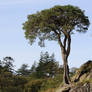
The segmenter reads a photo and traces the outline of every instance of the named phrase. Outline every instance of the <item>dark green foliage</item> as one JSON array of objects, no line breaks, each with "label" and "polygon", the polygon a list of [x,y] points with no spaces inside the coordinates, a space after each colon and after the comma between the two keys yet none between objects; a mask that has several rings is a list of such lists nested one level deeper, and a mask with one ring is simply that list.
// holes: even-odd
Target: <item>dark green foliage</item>
[{"label": "dark green foliage", "polygon": [[30,74],[30,70],[28,69],[28,65],[27,64],[23,64],[20,69],[19,69],[16,71],[18,75],[28,76]]},{"label": "dark green foliage", "polygon": [[14,59],[11,57],[4,57],[2,63],[3,65],[2,66],[4,67],[4,71],[13,72],[13,70],[14,64],[13,66]]},{"label": "dark green foliage", "polygon": [[36,72],[36,68],[37,66],[35,61],[30,70],[31,74],[35,72]]},{"label": "dark green foliage", "polygon": [[79,8],[71,5],[68,5],[64,6],[54,6],[54,7],[49,9],[43,10],[40,12],[35,13],[37,14],[28,15],[28,20],[23,24],[23,28],[25,31],[25,37],[30,40],[31,45],[35,40],[37,38],[39,38],[40,42],[39,43],[40,46],[44,46],[44,42],[42,41],[47,40],[56,40],[58,39],[57,36],[56,32],[59,33],[59,34],[62,38],[64,34],[65,36],[64,32],[65,30],[68,34],[69,31],[72,35],[72,33],[75,33],[74,30],[80,32],[86,32],[86,29],[87,31],[89,25],[89,21],[87,16],[85,16],[84,11],[83,11]]},{"label": "dark green foliage", "polygon": [[14,64],[13,66],[13,61],[14,61],[12,57],[6,57],[4,58],[2,59],[4,60],[0,60],[0,89],[2,89],[10,86],[13,85],[13,78],[12,80],[13,76],[13,71],[14,69],[13,68]]},{"label": "dark green foliage", "polygon": [[[38,92],[46,90],[49,88],[56,88],[62,81],[62,77],[63,79],[62,75],[63,75],[62,68],[60,68],[56,61],[54,57],[54,54],[50,56],[48,53],[48,52],[44,53],[41,53],[40,59],[38,64],[34,63],[31,68],[31,69],[29,68],[28,70],[28,66],[27,64],[23,64],[17,71],[17,72],[14,71],[13,66],[14,66],[12,62],[13,59],[7,58],[2,59],[4,60],[0,60],[0,92]],[[49,74],[49,76],[46,75]],[[61,74],[59,74],[60,72]]]},{"label": "dark green foliage", "polygon": [[[2,60],[0,64],[0,67],[2,67],[0,68],[0,92],[45,92],[46,90],[48,90],[48,89],[54,89],[60,86],[61,83],[63,83],[63,70],[62,67],[58,67],[58,69],[57,68],[54,68],[55,66],[54,65],[52,66],[52,62],[51,65],[49,65],[51,61],[51,62],[54,61],[54,63],[53,64],[56,64],[56,61],[54,61],[55,60],[53,55],[49,56],[49,54],[46,52],[46,53],[41,53],[41,57],[39,61],[44,61],[42,62],[43,64],[42,65],[44,65],[45,64],[45,66],[44,67],[47,66],[47,67],[45,68],[46,70],[45,70],[45,73],[49,73],[51,76],[47,76],[46,74],[44,78],[42,73],[42,76],[40,75],[40,78],[36,76],[37,71],[36,71],[38,67],[39,66],[39,68],[44,66],[39,66],[40,62],[38,63],[38,65],[36,65],[36,63],[33,64],[32,68],[31,68],[32,72],[28,76],[22,75],[20,76],[20,75],[17,75],[14,73],[9,71],[3,71],[4,67],[2,63]],[[82,79],[85,80],[85,81],[82,82],[84,83],[85,81],[88,81],[90,83],[90,81],[92,82],[92,77],[91,76],[92,76],[92,61],[89,61],[80,67],[80,69],[78,70],[79,71],[78,74],[80,75],[82,73],[82,75],[80,77],[82,76],[83,74],[87,73],[86,76],[84,76],[85,77],[85,79]],[[55,69],[54,71],[56,72],[53,74],[54,75],[54,77],[52,77],[52,73],[51,72],[53,71],[53,68]],[[89,78],[89,80],[85,80],[86,79],[86,77]],[[53,68],[50,68],[50,67],[53,67]],[[51,70],[48,70],[50,68]],[[34,73],[35,73],[35,76],[34,76]],[[49,62],[48,64],[47,62]],[[88,75],[91,75],[91,76]],[[46,91],[49,92],[49,91]],[[46,64],[45,64],[46,63]],[[5,67],[6,68],[6,67]],[[12,68],[13,68],[13,67]],[[42,71],[42,70],[41,70]],[[51,70],[52,70],[52,71]],[[39,71],[40,72],[40,71]],[[50,73],[51,73],[51,74]],[[88,76],[88,77],[87,76]],[[51,91],[50,92],[51,92]],[[53,91],[52,92],[53,92]]]},{"label": "dark green foliage", "polygon": [[14,61],[12,57],[5,57],[5,59],[4,57],[2,61],[1,59],[0,66],[0,92],[23,92],[24,84],[28,81],[22,76],[23,77],[19,76],[16,76],[13,68],[14,66],[12,62]]},{"label": "dark green foliage", "polygon": [[30,92],[38,92],[40,89],[43,82],[42,80],[33,80],[29,82],[26,84],[27,91],[28,90]]},{"label": "dark green foliage", "polygon": [[27,81],[26,77],[22,76],[13,76],[14,86],[19,87],[17,86],[22,86],[20,87],[24,88],[24,86],[27,82]]},{"label": "dark green foliage", "polygon": [[36,72],[37,65],[35,61],[30,70],[30,77],[33,79],[37,78],[37,70]]},{"label": "dark green foliage", "polygon": [[[58,61],[57,63],[54,57],[54,55],[53,53],[50,57],[47,51],[46,53],[41,53],[40,59],[38,65],[36,69],[36,74],[37,78],[41,78],[50,77],[52,78],[56,76],[55,75],[58,73],[59,67]],[[57,73],[56,74],[56,72],[57,72]]]},{"label": "dark green foliage", "polygon": [[30,80],[26,85],[25,84],[27,92],[29,91],[30,92],[43,92],[48,89],[51,88],[55,88],[59,87],[59,86],[63,80],[63,75],[61,74],[57,74],[59,75],[55,76],[55,78],[51,79],[53,78],[47,78],[49,79],[46,78],[42,79],[44,78],[38,79],[34,79]]}]

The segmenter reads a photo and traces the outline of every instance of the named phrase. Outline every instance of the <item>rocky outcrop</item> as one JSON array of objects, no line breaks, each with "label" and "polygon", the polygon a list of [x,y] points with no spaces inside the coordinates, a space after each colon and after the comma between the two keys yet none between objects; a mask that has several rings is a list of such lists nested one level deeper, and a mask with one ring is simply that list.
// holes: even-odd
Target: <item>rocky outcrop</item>
[{"label": "rocky outcrop", "polygon": [[92,92],[92,61],[89,60],[89,61],[84,64],[77,70],[75,74],[72,78],[72,83],[68,85],[63,85],[63,86],[59,88],[60,89],[55,92]]},{"label": "rocky outcrop", "polygon": [[77,85],[73,86],[75,85],[71,86],[72,85],[65,86],[56,91],[57,92],[92,92],[92,83],[84,83],[86,84],[79,86],[81,85]]},{"label": "rocky outcrop", "polygon": [[89,61],[83,64],[76,72],[74,82],[78,85],[76,85],[73,87],[70,88],[72,89],[68,92],[92,92],[92,62],[90,59]]},{"label": "rocky outcrop", "polygon": [[68,92],[92,92],[92,85],[88,83],[86,83],[82,86],[75,86],[74,88],[70,88],[72,89]]},{"label": "rocky outcrop", "polygon": [[89,80],[91,77],[92,79],[92,61],[90,59],[89,61],[82,65],[76,72],[73,79],[74,79],[74,83],[75,82],[83,81],[84,79]]}]

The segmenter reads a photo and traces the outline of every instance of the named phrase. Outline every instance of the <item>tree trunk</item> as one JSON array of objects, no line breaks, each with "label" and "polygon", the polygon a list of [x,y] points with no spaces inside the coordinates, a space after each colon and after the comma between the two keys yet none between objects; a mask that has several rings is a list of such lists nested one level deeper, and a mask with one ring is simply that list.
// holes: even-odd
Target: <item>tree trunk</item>
[{"label": "tree trunk", "polygon": [[68,61],[68,57],[70,53],[71,37],[70,34],[71,30],[68,34],[66,31],[63,31],[63,32],[65,36],[64,40],[63,41],[62,43],[61,39],[61,35],[56,32],[58,38],[58,42],[60,46],[61,50],[62,57],[63,61],[64,71],[64,82],[65,84],[69,84],[71,81],[70,82],[69,72]]},{"label": "tree trunk", "polygon": [[65,84],[69,84],[70,83],[69,70],[68,62],[67,55],[64,53],[62,53],[63,64],[64,70],[64,82]]}]

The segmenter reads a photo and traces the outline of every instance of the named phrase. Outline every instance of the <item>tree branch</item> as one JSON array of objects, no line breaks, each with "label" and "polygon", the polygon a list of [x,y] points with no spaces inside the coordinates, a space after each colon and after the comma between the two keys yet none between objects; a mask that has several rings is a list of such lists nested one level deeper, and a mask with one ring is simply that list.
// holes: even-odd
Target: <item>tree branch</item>
[{"label": "tree branch", "polygon": [[[68,57],[70,53],[71,45],[71,35],[70,37],[71,30],[69,32],[65,31],[62,31],[65,36],[64,41],[64,48],[66,52],[67,56]],[[66,49],[66,45],[67,43],[67,47]]]},{"label": "tree branch", "polygon": [[64,50],[64,47],[62,43],[60,35],[62,34],[60,32],[59,34],[56,30],[52,30],[56,33],[58,40],[58,42],[62,50]]},{"label": "tree branch", "polygon": [[67,48],[66,52],[67,50],[67,58],[69,56],[71,47],[71,37],[69,33],[68,39],[68,43]]},{"label": "tree branch", "polygon": [[64,49],[64,47],[62,43],[60,35],[58,33],[57,38],[58,36],[58,42],[61,48]]},{"label": "tree branch", "polygon": [[66,45],[67,37],[65,36],[63,43],[64,45],[65,50],[66,49]]}]

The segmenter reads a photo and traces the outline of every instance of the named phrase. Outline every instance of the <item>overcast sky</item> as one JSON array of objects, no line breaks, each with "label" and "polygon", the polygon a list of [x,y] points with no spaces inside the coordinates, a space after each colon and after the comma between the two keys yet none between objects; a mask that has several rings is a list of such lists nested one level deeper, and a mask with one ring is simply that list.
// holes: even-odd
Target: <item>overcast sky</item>
[{"label": "overcast sky", "polygon": [[[62,61],[60,49],[59,44],[58,46],[57,42],[47,42],[46,40],[46,47],[44,48],[40,48],[37,44],[37,42],[31,46],[30,45],[28,42],[29,41],[25,39],[24,34],[24,30],[22,30],[22,24],[26,21],[27,17],[27,15],[34,13],[38,12],[36,11],[41,11],[41,10],[53,7],[55,5],[65,5],[69,4],[80,7],[83,10],[85,10],[85,14],[89,17],[91,23],[92,21],[92,1],[90,0],[0,0],[0,59],[1,59],[6,56],[10,56],[14,58],[15,62],[16,68],[19,68],[23,63],[27,63],[30,67],[32,65],[34,61],[38,61],[40,54],[41,51],[46,52],[44,51],[48,51],[50,54],[55,53],[55,56],[56,60],[60,62],[61,65],[62,63]],[[90,25],[88,32],[85,34],[78,34],[80,33],[75,34],[72,36],[72,40],[71,51],[69,59],[69,66],[72,67],[78,67],[85,62],[90,59],[92,60],[92,25]]]}]

